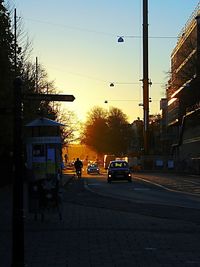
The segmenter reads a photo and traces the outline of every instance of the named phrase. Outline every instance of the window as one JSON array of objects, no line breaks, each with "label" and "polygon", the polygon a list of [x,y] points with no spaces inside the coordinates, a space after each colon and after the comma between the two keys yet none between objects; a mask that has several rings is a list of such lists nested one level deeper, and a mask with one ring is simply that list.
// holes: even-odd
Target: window
[{"label": "window", "polygon": [[33,156],[36,157],[44,157],[45,155],[45,148],[43,144],[37,144],[33,145]]}]

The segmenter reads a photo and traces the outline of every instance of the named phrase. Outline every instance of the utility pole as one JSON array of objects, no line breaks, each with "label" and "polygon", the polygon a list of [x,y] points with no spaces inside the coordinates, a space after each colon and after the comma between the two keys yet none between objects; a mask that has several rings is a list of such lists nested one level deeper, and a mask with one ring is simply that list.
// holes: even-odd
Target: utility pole
[{"label": "utility pole", "polygon": [[144,138],[144,154],[147,155],[149,154],[149,86],[148,67],[148,0],[143,0],[143,101],[144,121],[144,126],[143,130]]},{"label": "utility pole", "polygon": [[12,267],[21,267],[25,266],[24,261],[24,220],[23,197],[23,186],[24,170],[22,153],[23,153],[22,129],[22,81],[20,77],[16,77],[14,81],[14,149],[13,153],[14,165],[14,170],[13,193],[13,203],[12,226]]},{"label": "utility pole", "polygon": [[15,75],[16,77],[17,69],[17,20],[16,11],[16,7],[14,10],[14,63],[15,71]]}]

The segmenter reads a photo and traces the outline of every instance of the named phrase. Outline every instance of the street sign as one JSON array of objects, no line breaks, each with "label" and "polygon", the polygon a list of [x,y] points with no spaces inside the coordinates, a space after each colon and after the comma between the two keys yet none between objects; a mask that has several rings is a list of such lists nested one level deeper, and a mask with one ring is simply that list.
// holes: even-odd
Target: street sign
[{"label": "street sign", "polygon": [[24,94],[24,99],[27,100],[31,100],[48,101],[65,101],[72,102],[76,99],[75,98],[73,95],[69,95],[53,94]]}]

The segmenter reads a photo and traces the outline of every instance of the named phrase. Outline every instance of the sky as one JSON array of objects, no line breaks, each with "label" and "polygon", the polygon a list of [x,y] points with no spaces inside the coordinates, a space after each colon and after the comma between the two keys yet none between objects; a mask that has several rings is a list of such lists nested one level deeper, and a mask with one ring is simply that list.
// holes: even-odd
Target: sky
[{"label": "sky", "polygon": [[[143,72],[142,57],[142,0],[42,0],[4,0],[16,8],[18,17],[23,21],[23,26],[32,41],[33,49],[31,57],[33,62],[38,58],[39,64],[43,65],[48,74],[49,80],[53,80],[58,91],[62,94],[74,95],[74,102],[63,102],[62,107],[75,113],[80,121],[84,122],[88,112],[95,106],[99,106],[108,110],[112,107],[120,108],[128,117],[130,123],[139,117],[143,120],[143,107],[139,105],[142,101],[142,85],[141,81]],[[149,38],[149,75],[152,85],[149,89],[149,95],[152,100],[150,104],[150,114],[156,114],[160,112],[160,99],[165,96],[164,86],[167,82],[167,73],[170,69],[170,55],[176,44],[178,36],[200,0],[148,0]],[[117,42],[118,36],[124,36],[124,43]],[[109,87],[112,81],[115,87]]]}]

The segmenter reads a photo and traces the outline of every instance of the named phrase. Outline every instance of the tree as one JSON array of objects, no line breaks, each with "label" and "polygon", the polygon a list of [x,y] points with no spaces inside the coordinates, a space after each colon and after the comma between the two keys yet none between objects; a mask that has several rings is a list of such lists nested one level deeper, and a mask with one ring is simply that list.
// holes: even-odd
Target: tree
[{"label": "tree", "polygon": [[106,111],[102,108],[98,107],[94,107],[88,114],[86,122],[83,128],[82,139],[81,137],[81,142],[91,147],[96,151],[99,153],[106,153],[108,148],[107,147],[108,126],[107,123],[107,115]]},{"label": "tree", "polygon": [[1,128],[4,130],[0,132],[0,140],[1,154],[8,154],[11,149],[12,145],[12,124],[13,118],[12,113],[13,103],[12,105],[13,93],[13,81],[15,68],[14,61],[15,48],[14,41],[14,36],[12,32],[11,25],[11,21],[9,15],[10,15],[8,11],[4,6],[2,2],[0,2],[0,108],[1,112],[0,116]]},{"label": "tree", "polygon": [[80,125],[81,125],[76,116],[74,112],[67,110],[61,110],[61,108],[62,107],[58,106],[59,110],[57,110],[57,115],[58,113],[57,119],[59,122],[63,124],[63,125],[61,128],[61,135],[63,143],[66,145],[70,143],[72,143],[79,140],[80,137],[79,136]]},{"label": "tree", "polygon": [[[28,62],[24,62],[22,70],[22,77],[24,85],[23,87],[24,91],[24,95],[32,93],[55,93],[56,91],[53,81],[49,81],[48,79],[48,75],[43,67],[39,64],[37,68],[37,87],[36,84],[36,69],[35,64],[30,63],[32,62],[26,61]],[[30,100],[24,100],[24,124],[34,119],[39,116],[42,116],[47,117],[51,119],[56,119],[58,111],[57,104],[52,103],[47,101],[38,101],[40,100],[30,102]]]},{"label": "tree", "polygon": [[144,142],[143,134],[144,124],[143,120],[141,120],[138,116],[137,120],[133,121],[132,126],[131,124],[133,134],[132,135],[131,149],[133,153],[140,154],[141,154],[142,150],[144,146],[143,142]]},{"label": "tree", "polygon": [[[0,117],[1,129],[4,129],[0,133],[0,155],[2,158],[6,158],[6,154],[11,156],[13,148],[13,82],[16,76],[21,76],[23,83],[23,94],[36,92],[36,69],[35,64],[32,64],[29,60],[31,45],[27,38],[26,39],[22,28],[19,24],[19,19],[17,22],[16,40],[11,25],[11,14],[0,0],[0,74],[0,111],[1,109]],[[24,124],[34,119],[40,115],[46,116],[52,119],[56,119],[57,115],[57,109],[53,108],[57,105],[44,101],[23,101],[23,120]],[[47,73],[43,67],[40,64],[37,69],[38,85],[38,93],[42,93],[47,92],[52,93],[56,92],[53,80],[49,82]]]},{"label": "tree", "polygon": [[94,107],[88,114],[87,120],[83,130],[82,139],[82,143],[92,147],[96,152],[104,154],[115,154],[120,156],[126,153],[129,146],[132,135],[131,127],[127,120],[127,116],[118,108],[111,108],[109,112],[106,111],[102,108],[98,107]]},{"label": "tree", "polygon": [[108,114],[107,122],[109,131],[108,132],[108,144],[109,152],[120,156],[126,153],[130,145],[130,144],[132,137],[132,131],[131,126],[128,122],[127,116],[119,109],[114,107],[112,108],[111,108]]},{"label": "tree", "polygon": [[149,140],[150,150],[152,154],[162,154],[163,150],[162,152],[161,132],[161,115],[159,114],[151,114],[149,120],[150,118],[149,127]]}]

